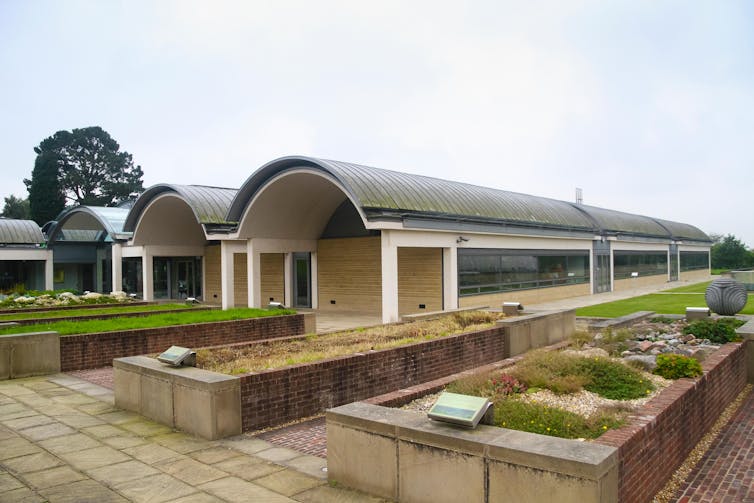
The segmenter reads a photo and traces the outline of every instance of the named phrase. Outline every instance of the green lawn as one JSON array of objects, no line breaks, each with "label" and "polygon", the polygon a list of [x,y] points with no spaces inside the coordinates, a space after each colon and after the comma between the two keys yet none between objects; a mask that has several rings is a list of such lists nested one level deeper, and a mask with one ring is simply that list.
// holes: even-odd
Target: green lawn
[{"label": "green lawn", "polygon": [[[622,300],[616,301],[576,309],[576,316],[603,317],[613,318],[629,314],[638,311],[652,311],[662,314],[685,314],[686,307],[705,307],[704,291],[709,282],[705,282],[665,291],[661,293],[649,294]],[[749,299],[741,314],[754,314],[754,296],[749,293]]]},{"label": "green lawn", "polygon": [[122,318],[118,317],[105,320],[73,321],[63,321],[0,329],[0,335],[45,331],[56,331],[61,335],[67,335],[137,329],[220,321],[225,321],[288,314],[295,314],[294,310],[268,310],[248,308],[234,308],[236,309],[157,314],[144,317]]},{"label": "green lawn", "polygon": [[193,306],[186,304],[154,304],[152,305],[126,305],[114,307],[71,309],[66,309],[50,311],[32,312],[23,312],[0,314],[0,322],[11,320],[42,319],[47,318],[72,317],[91,315],[114,314],[139,312],[160,311],[189,308]]}]

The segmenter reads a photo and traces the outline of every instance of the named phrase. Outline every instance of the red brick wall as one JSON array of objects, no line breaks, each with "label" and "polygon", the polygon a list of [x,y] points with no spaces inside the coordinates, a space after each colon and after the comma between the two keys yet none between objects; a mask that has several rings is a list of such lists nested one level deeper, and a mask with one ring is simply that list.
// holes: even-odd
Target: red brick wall
[{"label": "red brick wall", "polygon": [[401,347],[341,357],[310,364],[304,364],[240,376],[243,431],[271,426],[319,413],[328,408],[360,400],[428,381],[505,358],[503,343],[504,326],[417,343]]},{"label": "red brick wall", "polygon": [[746,383],[745,345],[741,343],[729,343],[708,357],[702,365],[705,374],[696,381],[689,379],[680,379],[664,390],[635,414],[626,425],[619,429],[608,431],[594,442],[618,448],[619,466],[619,501],[636,503],[649,502],[663,487],[699,441],[715,422],[721,413],[743,389]]},{"label": "red brick wall", "polygon": [[144,329],[66,336],[61,337],[61,371],[95,368],[112,365],[113,358],[162,352],[172,345],[196,348],[295,335],[304,334],[304,314],[269,317]]}]

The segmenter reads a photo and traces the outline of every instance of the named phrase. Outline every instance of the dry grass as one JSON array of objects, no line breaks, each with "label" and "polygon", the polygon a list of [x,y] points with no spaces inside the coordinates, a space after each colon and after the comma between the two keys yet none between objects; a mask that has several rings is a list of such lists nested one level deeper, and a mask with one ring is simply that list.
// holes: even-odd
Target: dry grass
[{"label": "dry grass", "polygon": [[403,324],[387,325],[370,328],[339,332],[318,336],[310,336],[301,339],[257,344],[241,348],[228,348],[197,351],[197,365],[202,368],[228,374],[238,374],[316,361],[373,350],[378,350],[488,328],[496,321],[502,318],[502,314],[479,311],[471,311],[452,314],[435,320],[419,321]]}]

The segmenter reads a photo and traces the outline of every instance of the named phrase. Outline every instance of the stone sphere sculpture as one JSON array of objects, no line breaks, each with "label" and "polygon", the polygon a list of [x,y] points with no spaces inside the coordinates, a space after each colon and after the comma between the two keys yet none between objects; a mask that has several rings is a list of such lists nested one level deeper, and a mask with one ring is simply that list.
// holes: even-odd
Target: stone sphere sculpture
[{"label": "stone sphere sculpture", "polygon": [[747,302],[747,293],[743,284],[729,278],[720,278],[713,281],[707,288],[705,292],[705,300],[709,308],[714,312],[720,315],[727,316],[732,316],[741,311]]}]

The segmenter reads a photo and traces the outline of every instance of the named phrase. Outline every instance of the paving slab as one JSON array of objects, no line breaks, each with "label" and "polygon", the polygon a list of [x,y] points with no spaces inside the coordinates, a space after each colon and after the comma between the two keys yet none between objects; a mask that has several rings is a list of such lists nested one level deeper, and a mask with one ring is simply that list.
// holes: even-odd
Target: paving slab
[{"label": "paving slab", "polygon": [[326,483],[322,480],[289,469],[285,469],[254,480],[255,484],[262,486],[284,495],[291,496]]},{"label": "paving slab", "polygon": [[285,469],[277,464],[266,462],[257,458],[252,458],[244,456],[227,460],[213,465],[217,468],[243,479],[247,480],[251,480]]},{"label": "paving slab", "polygon": [[[101,412],[91,411],[92,414],[97,414],[98,418],[108,423],[115,425],[136,421],[141,419],[141,416],[132,412],[109,408],[108,410],[104,410]],[[79,408],[83,410],[83,407]]]},{"label": "paving slab", "polygon": [[39,446],[57,455],[77,451],[103,446],[100,442],[86,435],[79,433],[74,434],[55,437],[38,442]]},{"label": "paving slab", "polygon": [[327,470],[326,472],[327,460],[317,456],[305,455],[288,460],[284,462],[285,466],[289,467],[301,472],[320,479],[327,479]]},{"label": "paving slab", "polygon": [[115,490],[133,502],[138,503],[161,503],[169,501],[198,492],[194,487],[166,474],[159,474],[136,480],[122,483],[114,486]]},{"label": "paving slab", "polygon": [[80,470],[89,470],[100,467],[128,461],[130,457],[117,450],[106,446],[102,446],[94,448],[59,454],[62,458],[73,467]]},{"label": "paving slab", "polygon": [[153,465],[162,471],[190,484],[196,485],[229,476],[226,472],[197,461],[191,458],[184,458],[175,460],[167,460]]},{"label": "paving slab", "polygon": [[142,437],[149,437],[169,433],[173,431],[170,427],[148,420],[142,418],[135,421],[122,424],[120,427]]},{"label": "paving slab", "polygon": [[248,481],[235,477],[228,477],[200,485],[199,488],[207,492],[232,503],[245,503],[251,501],[258,501],[268,503],[290,503],[294,500]]},{"label": "paving slab", "polygon": [[236,457],[242,456],[242,453],[226,447],[219,446],[218,446],[191,452],[188,455],[192,458],[202,463],[209,464],[217,463]]},{"label": "paving slab", "polygon": [[18,431],[33,427],[52,423],[56,420],[45,415],[31,415],[15,419],[2,420],[2,424],[14,430]]},{"label": "paving slab", "polygon": [[303,503],[381,503],[389,501],[379,498],[357,491],[339,487],[337,488],[324,485],[295,495],[296,500]]},{"label": "paving slab", "polygon": [[151,465],[157,463],[170,459],[175,459],[185,457],[181,454],[161,446],[152,443],[148,443],[139,446],[123,449],[122,452],[134,458]]},{"label": "paving slab", "polygon": [[39,441],[59,436],[68,435],[76,432],[69,426],[56,422],[48,424],[34,427],[22,430],[21,433],[26,437],[34,441]]},{"label": "paving slab", "polygon": [[[106,402],[99,401],[97,402],[80,405],[76,407],[78,411],[79,410],[86,413],[96,415],[100,415],[108,413],[118,412],[122,412],[114,407],[112,401]],[[100,419],[107,420],[102,418]]]},{"label": "paving slab", "polygon": [[114,436],[100,439],[102,443],[119,450],[149,444],[148,439],[136,436]]},{"label": "paving slab", "polygon": [[46,503],[47,499],[40,496],[27,487],[23,487],[6,492],[0,493],[1,501],[4,503]]},{"label": "paving slab", "polygon": [[133,433],[106,423],[103,423],[98,425],[85,427],[81,428],[81,431],[91,436],[101,439],[119,436],[135,436]]},{"label": "paving slab", "polygon": [[25,474],[23,476],[24,480],[34,489],[43,489],[59,485],[71,483],[88,478],[79,471],[74,470],[68,466],[65,465]]},{"label": "paving slab", "polygon": [[56,417],[57,421],[75,428],[80,428],[107,424],[103,421],[86,413],[76,413],[74,414],[61,415]]},{"label": "paving slab", "polygon": [[62,465],[62,461],[56,457],[44,452],[36,453],[4,460],[2,463],[5,468],[14,473],[19,474],[41,470]]},{"label": "paving slab", "polygon": [[6,472],[0,472],[0,499],[2,493],[5,492],[23,487],[24,487],[24,484],[20,482],[17,478],[10,474]]},{"label": "paving slab", "polygon": [[167,503],[225,503],[225,500],[216,497],[206,493],[196,493],[191,495],[174,500]]},{"label": "paving slab", "polygon": [[0,440],[0,461],[35,453],[42,452],[42,450],[31,442],[25,439],[18,437],[13,437],[4,440]]},{"label": "paving slab", "polygon": [[173,432],[154,436],[152,440],[165,447],[184,454],[199,450],[211,448],[219,445],[215,442],[208,441],[180,432]]},{"label": "paving slab", "polygon": [[39,493],[50,500],[50,503],[126,503],[128,500],[105,486],[95,481],[88,479],[83,480],[40,490]]},{"label": "paving slab", "polygon": [[126,482],[158,474],[160,471],[144,463],[134,460],[130,460],[121,463],[113,464],[89,470],[86,473],[92,478],[109,486],[114,486]]}]

